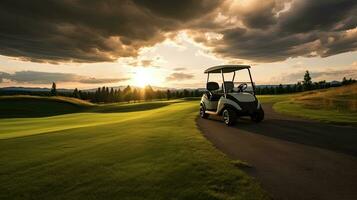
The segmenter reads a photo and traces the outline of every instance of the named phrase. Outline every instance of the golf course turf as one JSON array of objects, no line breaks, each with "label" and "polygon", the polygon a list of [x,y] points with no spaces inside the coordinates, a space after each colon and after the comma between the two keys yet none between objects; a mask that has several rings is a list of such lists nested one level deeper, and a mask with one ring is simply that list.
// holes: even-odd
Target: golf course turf
[{"label": "golf course turf", "polygon": [[2,116],[0,120],[0,199],[245,199],[268,199],[266,193],[260,189],[258,184],[239,169],[234,162],[214,148],[203,136],[196,127],[195,120],[198,114],[198,101],[164,101],[159,103],[115,104],[98,106],[88,105],[78,105],[78,112],[66,114],[51,113],[54,115],[40,113],[40,116],[27,118],[23,115],[19,118]]},{"label": "golf course turf", "polygon": [[258,97],[261,102],[274,104],[273,109],[280,113],[324,122],[344,124],[357,124],[357,84],[350,85],[334,88],[316,90],[293,94],[285,95],[263,95]]}]

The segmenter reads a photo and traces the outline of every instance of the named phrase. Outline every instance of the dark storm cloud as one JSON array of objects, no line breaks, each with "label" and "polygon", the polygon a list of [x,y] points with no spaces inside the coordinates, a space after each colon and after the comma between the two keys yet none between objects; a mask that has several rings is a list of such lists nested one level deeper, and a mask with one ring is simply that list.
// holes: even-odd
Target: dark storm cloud
[{"label": "dark storm cloud", "polygon": [[186,80],[191,79],[195,76],[194,75],[186,73],[178,72],[176,72],[171,74],[165,79],[168,81],[175,81]]},{"label": "dark storm cloud", "polygon": [[291,8],[288,12],[282,13],[279,17],[280,22],[280,26],[286,31],[293,33],[302,33],[311,31],[316,30],[322,31],[324,30],[328,31],[334,28],[334,26],[350,16],[355,11],[356,1],[354,0],[296,0],[291,4]]},{"label": "dark storm cloud", "polygon": [[101,79],[84,76],[68,73],[54,73],[50,72],[28,71],[19,71],[12,74],[11,74],[4,72],[0,72],[0,82],[4,82],[4,79],[19,83],[45,84],[48,84],[54,82],[75,82],[88,84],[111,83],[116,83],[122,81],[128,80],[128,78],[101,78]]},{"label": "dark storm cloud", "polygon": [[133,0],[136,4],[142,6],[146,9],[150,10],[153,13],[160,16],[165,18],[169,18],[181,21],[184,21],[203,16],[203,13],[208,12],[220,5],[219,1],[209,0],[169,0],[171,1],[165,0],[157,0],[153,1],[143,0]]},{"label": "dark storm cloud", "polygon": [[250,28],[268,28],[269,26],[277,23],[277,19],[276,15],[279,10],[283,9],[283,1],[267,0],[263,1],[259,0],[252,0],[252,1],[248,6],[243,8],[238,11],[240,11],[243,24]]},{"label": "dark storm cloud", "polygon": [[0,54],[38,62],[60,62],[64,61],[83,62],[113,61],[120,57],[128,57],[137,56],[139,48],[153,45],[165,39],[166,33],[180,30],[187,23],[216,9],[222,1],[208,0],[180,0],[170,1],[162,0],[154,1],[132,0],[105,0],[101,1],[87,0],[33,0],[29,1],[15,0],[1,0],[0,5]]},{"label": "dark storm cloud", "polygon": [[[225,0],[220,1],[214,0],[158,0],[154,1],[140,0],[104,0],[100,1],[90,0],[33,0],[29,1],[13,0],[1,0],[0,5],[0,54],[37,62],[91,62],[114,61],[121,57],[137,57],[140,48],[154,45],[168,38],[173,38],[178,31],[185,30],[198,42],[203,43],[219,56],[232,59],[244,59],[252,61],[263,62],[281,61],[291,57],[306,56],[319,56],[324,57],[357,50],[357,0],[255,0],[245,1],[241,6],[235,7],[236,3],[241,1]],[[222,35],[221,39],[207,39],[206,33],[216,33]]]},{"label": "dark storm cloud", "polygon": [[[316,0],[312,1],[306,0],[275,0],[259,1],[253,0],[250,6],[243,7],[236,10],[231,10],[226,16],[228,17],[227,21],[232,20],[233,17],[237,17],[245,26],[231,24],[225,28],[216,29],[216,33],[222,34],[222,39],[210,40],[204,38],[202,32],[207,30],[193,31],[193,35],[198,43],[200,42],[211,48],[213,52],[224,57],[235,59],[237,58],[260,62],[268,62],[281,61],[291,57],[296,57],[300,56],[311,57],[316,56],[325,57],[349,51],[355,51],[357,47],[357,1],[353,0]],[[243,15],[235,14],[238,10]],[[290,5],[289,8],[285,9],[286,5]]]}]

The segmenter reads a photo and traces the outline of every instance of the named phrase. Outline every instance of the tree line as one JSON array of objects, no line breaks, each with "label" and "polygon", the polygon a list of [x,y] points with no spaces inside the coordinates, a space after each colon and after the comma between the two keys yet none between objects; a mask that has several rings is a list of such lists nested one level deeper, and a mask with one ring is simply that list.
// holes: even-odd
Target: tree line
[{"label": "tree line", "polygon": [[260,95],[269,94],[284,94],[300,92],[312,90],[321,89],[346,85],[352,84],[357,82],[356,80],[351,78],[349,79],[348,80],[345,76],[342,81],[342,82],[335,83],[323,81],[315,82],[313,82],[311,77],[309,71],[306,71],[304,75],[304,80],[300,81],[295,84],[284,85],[280,84],[277,86],[273,86],[257,87],[256,90],[256,94]]},{"label": "tree line", "polygon": [[186,90],[188,89],[180,90],[155,90],[149,85],[143,88],[130,87],[129,85],[122,90],[106,87],[101,87],[97,88],[95,92],[81,91],[76,88],[73,92],[72,97],[79,98],[84,100],[88,100],[95,103],[106,103],[123,102],[127,102],[148,101],[158,99],[173,99],[189,97],[199,97],[203,94],[198,89],[194,90]]}]

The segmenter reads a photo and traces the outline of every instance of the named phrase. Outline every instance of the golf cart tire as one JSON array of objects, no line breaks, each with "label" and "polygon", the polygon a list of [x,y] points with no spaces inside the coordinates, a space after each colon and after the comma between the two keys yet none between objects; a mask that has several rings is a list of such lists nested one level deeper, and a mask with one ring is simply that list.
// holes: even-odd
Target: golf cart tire
[{"label": "golf cart tire", "polygon": [[260,108],[260,109],[256,111],[252,116],[251,114],[251,120],[257,123],[261,122],[264,118],[264,112],[262,108]]},{"label": "golf cart tire", "polygon": [[[228,126],[232,126],[236,123],[237,119],[237,114],[235,110],[231,108],[225,108],[223,111],[222,115],[223,117],[224,123]],[[228,115],[228,119],[227,117]]]},{"label": "golf cart tire", "polygon": [[205,108],[201,103],[200,108],[200,117],[204,119],[207,119],[209,115],[205,112]]}]

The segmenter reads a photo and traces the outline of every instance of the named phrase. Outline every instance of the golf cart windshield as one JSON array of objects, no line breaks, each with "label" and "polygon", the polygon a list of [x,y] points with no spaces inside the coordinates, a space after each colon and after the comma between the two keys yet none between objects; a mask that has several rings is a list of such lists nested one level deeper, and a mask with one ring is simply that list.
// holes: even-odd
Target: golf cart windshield
[{"label": "golf cart windshield", "polygon": [[[250,81],[244,81],[236,82],[226,81],[225,84],[226,92],[229,93],[235,93],[244,92],[248,92],[253,94],[254,92],[252,84]],[[223,90],[224,88],[222,83],[221,91],[224,92]],[[232,86],[230,86],[231,84]],[[233,85],[232,84],[233,82]],[[243,89],[240,89],[241,88]]]},{"label": "golf cart windshield", "polygon": [[212,81],[219,83],[220,87],[218,92],[225,94],[230,93],[236,93],[247,92],[255,94],[255,86],[251,76],[250,70],[250,66],[246,65],[222,65],[218,66],[212,67],[204,71],[208,74],[207,79],[207,83]]}]

